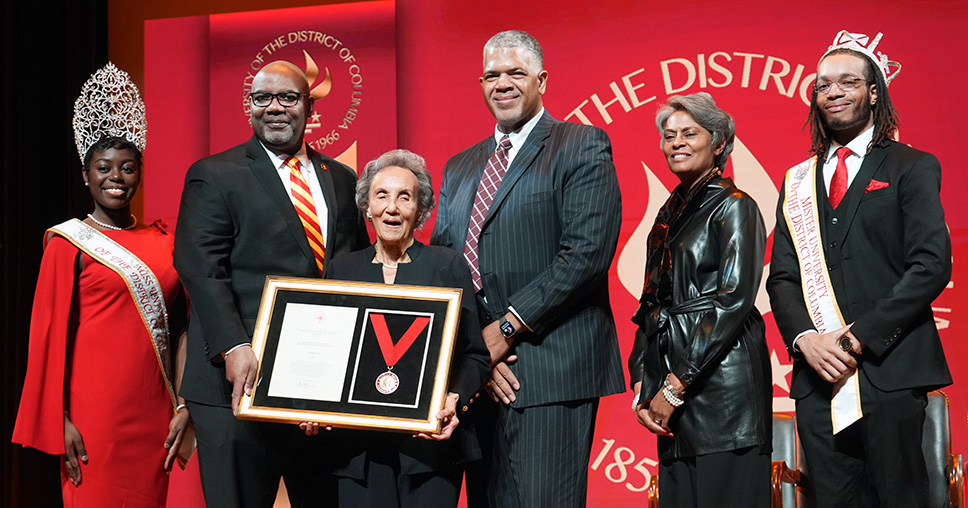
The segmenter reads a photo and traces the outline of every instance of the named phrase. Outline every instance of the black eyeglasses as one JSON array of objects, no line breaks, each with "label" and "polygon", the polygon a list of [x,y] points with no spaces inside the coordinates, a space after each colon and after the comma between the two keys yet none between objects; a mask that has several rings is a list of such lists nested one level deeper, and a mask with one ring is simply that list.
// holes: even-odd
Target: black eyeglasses
[{"label": "black eyeglasses", "polygon": [[258,107],[268,107],[275,98],[282,107],[292,107],[296,105],[302,97],[308,95],[292,92],[284,92],[276,94],[272,94],[263,92],[250,93],[251,105]]},{"label": "black eyeglasses", "polygon": [[841,91],[846,92],[852,91],[860,86],[870,83],[870,81],[862,78],[850,77],[846,77],[834,82],[817,82],[814,86],[815,91],[819,94],[828,94],[831,90],[832,86],[836,85]]}]

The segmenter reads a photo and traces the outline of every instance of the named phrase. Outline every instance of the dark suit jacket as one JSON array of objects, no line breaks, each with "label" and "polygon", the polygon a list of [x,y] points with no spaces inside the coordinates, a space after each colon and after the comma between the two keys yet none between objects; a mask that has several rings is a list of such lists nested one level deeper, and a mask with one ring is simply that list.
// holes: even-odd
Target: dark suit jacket
[{"label": "dark suit jacket", "polygon": [[[859,364],[860,370],[877,389],[888,391],[910,388],[936,388],[952,383],[930,306],[949,281],[951,273],[951,246],[940,198],[941,167],[934,156],[895,142],[889,142],[884,146],[875,147],[864,159],[862,166],[836,212],[830,207],[821,171],[818,167],[816,186],[824,254],[836,298],[846,323],[853,323],[851,330],[866,346]],[[797,257],[783,213],[781,196],[767,287],[777,325],[795,361],[791,396],[797,399],[805,397],[824,381],[806,364],[801,355],[792,353],[792,341],[801,332],[815,328],[804,303]],[[885,187],[868,190],[872,180],[889,184]]]},{"label": "dark suit jacket", "polygon": [[[510,367],[522,385],[512,406],[523,407],[603,396],[624,391],[620,354],[609,301],[608,273],[616,248],[621,219],[621,198],[607,134],[599,128],[558,121],[545,112],[512,162],[486,216],[478,243],[479,266],[490,315],[497,320],[511,305],[534,332],[521,334],[514,348],[519,360]],[[451,158],[445,167],[432,243],[462,251],[476,191],[487,161],[497,146],[492,135]]]},{"label": "dark suit jacket", "polygon": [[[191,299],[186,366],[181,392],[186,399],[203,404],[229,406],[231,401],[231,386],[225,379],[224,364],[218,357],[219,353],[238,344],[251,341],[266,276],[320,277],[303,227],[287,193],[264,149],[253,136],[249,141],[218,154],[196,161],[187,173],[179,212],[175,251],[175,265]],[[320,181],[329,212],[326,251],[326,260],[369,245],[364,221],[354,202],[355,171],[312,150],[307,149]]]}]

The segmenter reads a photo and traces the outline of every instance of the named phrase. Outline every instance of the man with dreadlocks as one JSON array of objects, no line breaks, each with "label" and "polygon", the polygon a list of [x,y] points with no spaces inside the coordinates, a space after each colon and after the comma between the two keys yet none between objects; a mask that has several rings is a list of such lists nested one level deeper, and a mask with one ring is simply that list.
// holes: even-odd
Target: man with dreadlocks
[{"label": "man with dreadlocks", "polygon": [[869,42],[868,36],[841,31],[819,62],[808,120],[814,157],[788,170],[779,204],[768,288],[775,320],[794,361],[791,397],[796,399],[797,422],[816,506],[925,507],[928,499],[928,475],[920,446],[928,391],[952,383],[930,305],[948,283],[951,272],[951,247],[940,198],[941,167],[936,157],[893,141],[899,122],[888,93],[888,82],[896,76],[901,66],[874,50],[882,35]]}]

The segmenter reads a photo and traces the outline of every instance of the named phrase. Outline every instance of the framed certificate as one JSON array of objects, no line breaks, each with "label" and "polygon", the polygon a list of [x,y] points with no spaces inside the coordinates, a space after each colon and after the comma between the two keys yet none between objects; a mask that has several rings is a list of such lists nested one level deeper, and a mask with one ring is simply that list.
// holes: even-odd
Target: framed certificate
[{"label": "framed certificate", "polygon": [[336,427],[363,428],[409,432],[437,432],[441,426],[435,414],[443,408],[461,307],[462,289],[393,285],[269,276],[266,282],[252,344],[259,363],[256,383],[251,396],[242,396],[238,418],[283,422],[313,421]]}]

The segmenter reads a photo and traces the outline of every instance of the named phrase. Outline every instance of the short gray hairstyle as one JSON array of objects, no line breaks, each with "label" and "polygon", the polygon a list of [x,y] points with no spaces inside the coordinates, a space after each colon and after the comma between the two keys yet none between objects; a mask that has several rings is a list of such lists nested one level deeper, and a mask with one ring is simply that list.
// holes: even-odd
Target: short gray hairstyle
[{"label": "short gray hairstyle", "polygon": [[682,96],[676,95],[669,98],[666,104],[657,111],[656,124],[660,134],[660,147],[662,143],[661,135],[670,116],[677,111],[683,111],[687,113],[702,127],[711,133],[711,147],[714,148],[725,141],[724,150],[715,159],[714,163],[722,171],[734,146],[735,132],[735,124],[730,114],[718,107],[712,96],[706,92],[699,92],[694,94]]},{"label": "short gray hairstyle", "polygon": [[507,30],[494,35],[487,42],[484,47],[484,54],[493,49],[498,48],[515,48],[522,49],[530,53],[532,58],[532,62],[537,68],[534,72],[539,72],[544,70],[543,59],[543,54],[541,46],[535,38],[526,32],[518,30]]},{"label": "short gray hairstyle", "polygon": [[358,208],[365,213],[368,206],[369,191],[373,180],[379,172],[389,167],[400,167],[410,170],[418,180],[418,216],[417,225],[422,225],[431,214],[436,205],[430,172],[427,170],[424,158],[408,150],[402,149],[395,149],[385,153],[367,163],[357,182],[355,200]]}]

